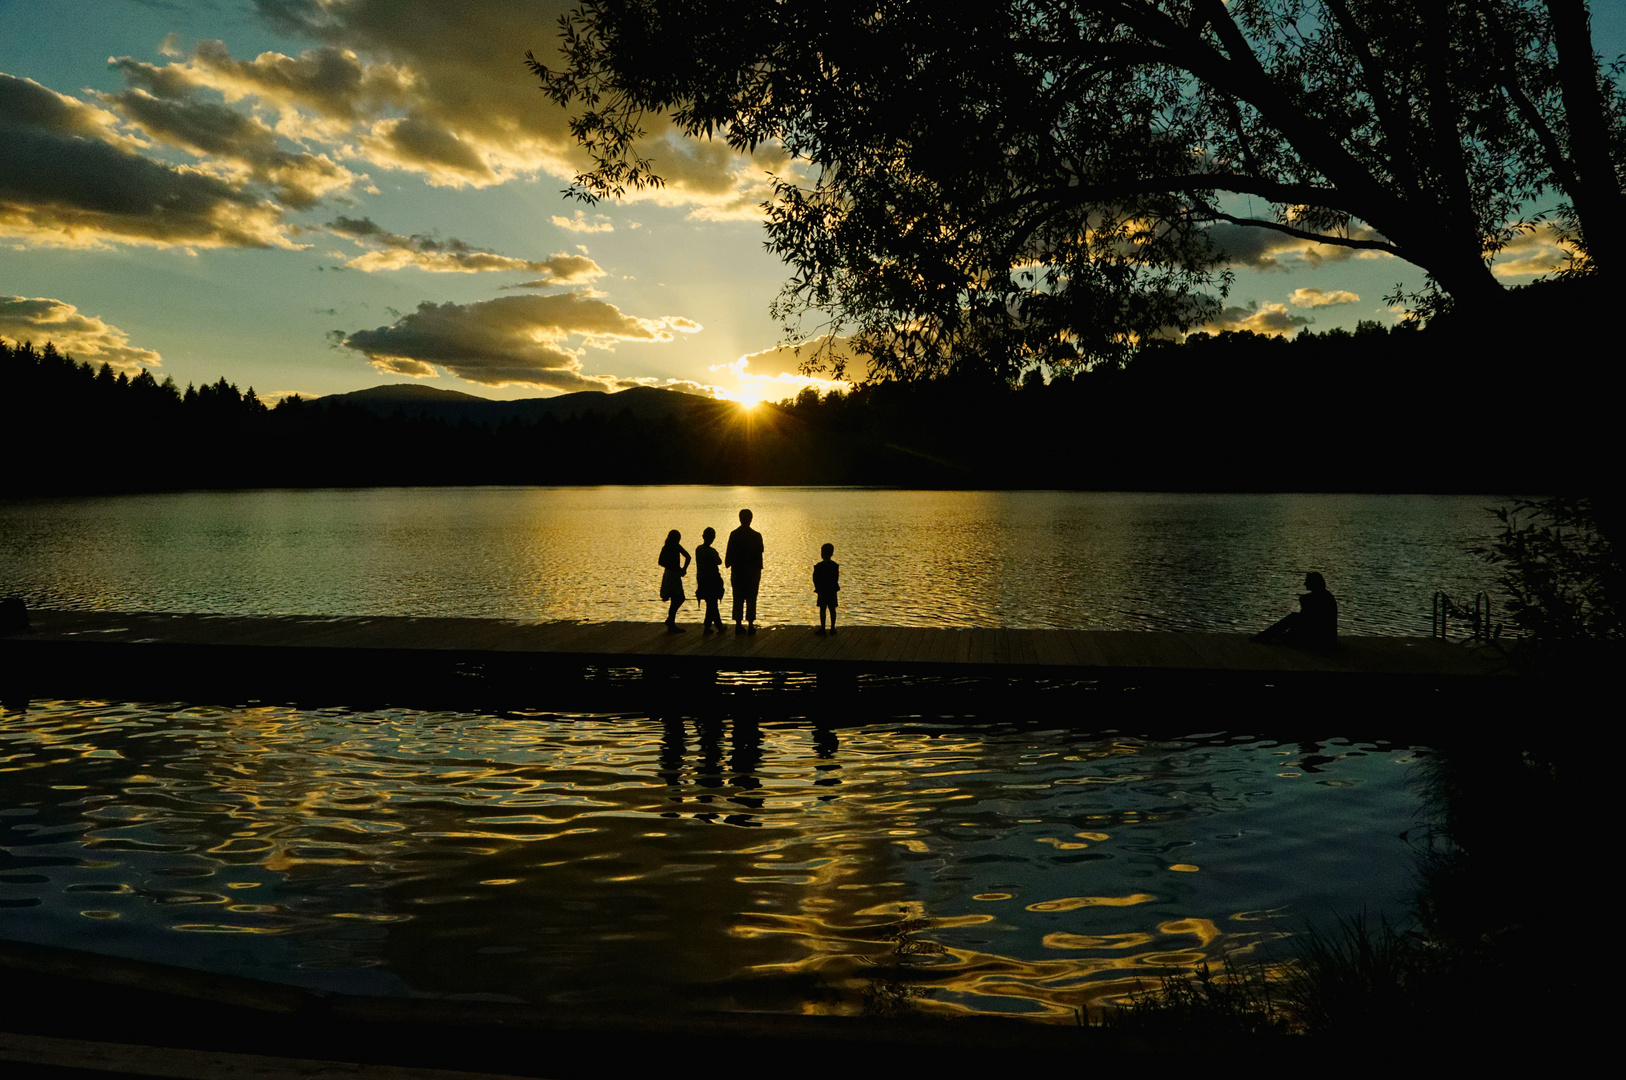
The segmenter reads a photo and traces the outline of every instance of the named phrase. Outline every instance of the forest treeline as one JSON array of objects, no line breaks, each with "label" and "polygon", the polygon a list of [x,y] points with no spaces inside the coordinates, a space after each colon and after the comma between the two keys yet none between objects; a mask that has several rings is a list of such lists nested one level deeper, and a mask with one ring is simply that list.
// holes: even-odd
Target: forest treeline
[{"label": "forest treeline", "polygon": [[823,397],[809,390],[790,400],[753,409],[663,390],[661,410],[617,408],[614,395],[579,413],[483,422],[436,419],[408,406],[384,412],[344,400],[285,398],[273,407],[225,380],[185,389],[144,369],[133,377],[77,361],[50,345],[0,342],[0,422],[10,438],[0,495],[234,488],[476,484],[850,484],[925,487],[1242,491],[1294,490],[1524,492],[1578,490],[1602,481],[1609,408],[1565,372],[1576,366],[1553,358],[1485,357],[1483,348],[1454,350],[1443,333],[1362,323],[1355,331],[1302,332],[1293,339],[1235,331],[1146,344],[1129,364],[1043,380],[1034,372],[1016,386],[959,373],[917,383],[879,382]]}]

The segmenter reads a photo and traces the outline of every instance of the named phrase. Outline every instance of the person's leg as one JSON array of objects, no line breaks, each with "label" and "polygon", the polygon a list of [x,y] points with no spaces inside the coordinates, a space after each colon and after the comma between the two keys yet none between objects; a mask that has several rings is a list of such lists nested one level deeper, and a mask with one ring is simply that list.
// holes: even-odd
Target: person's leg
[{"label": "person's leg", "polygon": [[836,621],[838,606],[832,599],[829,609],[830,624],[829,633],[836,634]]},{"label": "person's leg", "polygon": [[673,598],[670,602],[669,612],[666,620],[666,624],[669,630],[676,631],[681,630],[676,625],[676,618],[678,610],[684,602],[684,598]]},{"label": "person's leg", "polygon": [[1296,632],[1296,624],[1299,619],[1299,613],[1290,613],[1273,625],[1253,636],[1252,641],[1268,641],[1281,640],[1293,636]]},{"label": "person's leg", "polygon": [[821,602],[818,604],[819,620],[819,625],[817,633],[822,634],[826,633],[825,623],[826,621],[826,605]]},{"label": "person's leg", "polygon": [[736,578],[732,584],[732,615],[737,631],[741,629],[740,625],[742,621],[744,612],[744,594],[742,590],[740,581]]}]

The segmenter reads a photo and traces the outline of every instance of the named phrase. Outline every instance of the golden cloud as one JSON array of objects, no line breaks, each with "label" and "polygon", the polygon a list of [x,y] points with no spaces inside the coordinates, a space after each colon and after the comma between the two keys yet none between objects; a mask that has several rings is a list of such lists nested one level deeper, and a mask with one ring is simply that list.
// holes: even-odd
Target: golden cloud
[{"label": "golden cloud", "polygon": [[1214,333],[1229,331],[1248,331],[1266,335],[1279,336],[1291,333],[1313,322],[1309,317],[1291,314],[1285,304],[1277,303],[1260,304],[1254,300],[1244,307],[1234,306],[1224,308],[1218,318],[1210,321],[1198,329]]},{"label": "golden cloud", "polygon": [[[158,97],[182,98],[204,88],[223,94],[228,103],[249,99],[278,114],[274,129],[285,137],[317,141],[380,166],[417,173],[433,186],[486,187],[540,171],[564,179],[584,171],[590,161],[569,133],[569,113],[545,100],[523,70],[527,48],[546,60],[558,43],[558,19],[573,6],[569,0],[463,0],[258,0],[258,12],[278,29],[318,42],[296,57],[268,51],[248,61],[235,59],[221,41],[204,42],[188,57],[158,66],[126,58],[113,61],[131,83]],[[656,159],[668,184],[628,198],[694,207],[693,216],[720,219],[757,218],[768,190],[761,174],[786,157],[775,147],[744,156],[720,143],[681,137],[664,118],[652,118],[645,151]]]},{"label": "golden cloud", "polygon": [[1360,298],[1358,294],[1347,290],[1325,290],[1314,288],[1298,288],[1289,296],[1289,303],[1295,307],[1306,308],[1317,308],[1358,302]]},{"label": "golden cloud", "polygon": [[554,225],[569,231],[584,233],[601,233],[614,231],[614,224],[607,215],[594,214],[592,220],[587,219],[584,211],[577,209],[572,217],[557,215],[552,216],[551,220]]},{"label": "golden cloud", "polygon": [[0,295],[0,337],[22,342],[31,341],[39,345],[52,341],[61,352],[98,366],[105,361],[115,370],[133,374],[143,367],[158,367],[162,362],[156,351],[130,346],[127,334],[97,317],[81,314],[74,305],[55,299]]},{"label": "golden cloud", "polygon": [[140,153],[140,144],[115,130],[113,114],[62,96],[31,80],[0,75],[0,234],[47,246],[100,247],[110,241],[161,247],[296,247],[283,232],[282,209],[246,190],[241,183],[194,168],[171,165]]},{"label": "golden cloud", "polygon": [[[736,388],[728,391],[729,396],[757,400],[775,400],[794,396],[810,386],[822,394],[833,390],[846,391],[869,378],[869,357],[852,350],[845,338],[827,336],[794,345],[783,345],[744,355],[729,363],[710,366],[712,372],[729,372],[736,382]],[[843,378],[835,378],[832,373],[837,361],[843,366]],[[750,370],[753,365],[775,374],[763,374]]]},{"label": "golden cloud", "polygon": [[345,266],[369,272],[411,268],[431,272],[470,273],[496,271],[519,271],[543,274],[543,278],[511,287],[531,288],[585,283],[603,275],[605,271],[590,257],[560,252],[544,260],[529,260],[499,254],[453,238],[443,240],[420,234],[405,236],[384,229],[368,218],[352,218],[341,216],[328,224],[328,228],[335,234],[372,249],[347,261]]},{"label": "golden cloud", "polygon": [[1545,225],[1531,231],[1520,232],[1497,253],[1491,267],[1494,276],[1505,278],[1535,276],[1554,272],[1565,267],[1575,253],[1574,245],[1562,241],[1556,228],[1550,225]]},{"label": "golden cloud", "polygon": [[[618,341],[668,341],[678,332],[697,332],[699,325],[681,318],[646,319],[627,315],[603,300],[575,291],[542,296],[510,296],[465,304],[425,302],[390,326],[335,335],[338,344],[364,354],[380,370],[419,377],[435,375],[438,366],[465,380],[491,386],[529,384],[567,390],[612,389],[621,384],[614,377],[582,374],[582,357],[586,348],[611,349]],[[567,346],[569,339],[579,340],[579,347]]]},{"label": "golden cloud", "polygon": [[181,148],[207,159],[207,168],[241,184],[253,180],[272,187],[280,203],[303,210],[330,196],[349,188],[359,177],[325,155],[292,152],[279,148],[274,131],[257,119],[222,104],[156,97],[143,89],[135,88],[116,94],[99,95],[100,99],[151,137],[170,146]]}]

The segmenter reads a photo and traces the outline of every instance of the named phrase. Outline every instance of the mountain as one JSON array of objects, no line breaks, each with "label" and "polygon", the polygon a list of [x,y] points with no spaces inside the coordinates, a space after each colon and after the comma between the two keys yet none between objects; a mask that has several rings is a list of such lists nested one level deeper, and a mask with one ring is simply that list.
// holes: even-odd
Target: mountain
[{"label": "mountain", "polygon": [[456,424],[466,420],[474,424],[494,425],[513,420],[532,422],[550,415],[560,420],[590,413],[612,416],[625,411],[644,421],[675,415],[686,416],[696,411],[715,407],[712,399],[656,387],[636,387],[614,393],[586,391],[551,397],[495,401],[466,393],[415,384],[388,384],[372,388],[313,399],[316,404],[357,406],[384,417],[398,412]]}]

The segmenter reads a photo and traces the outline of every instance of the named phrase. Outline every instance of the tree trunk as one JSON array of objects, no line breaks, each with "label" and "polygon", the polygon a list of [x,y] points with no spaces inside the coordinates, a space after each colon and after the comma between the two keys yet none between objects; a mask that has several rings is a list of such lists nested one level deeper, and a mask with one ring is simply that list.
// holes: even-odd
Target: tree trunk
[{"label": "tree trunk", "polygon": [[1578,190],[1568,192],[1580,223],[1587,257],[1598,270],[1616,269],[1626,254],[1626,198],[1610,154],[1610,133],[1591,35],[1588,13],[1584,0],[1545,0],[1553,24],[1562,96],[1568,129],[1567,149],[1578,181]]}]

